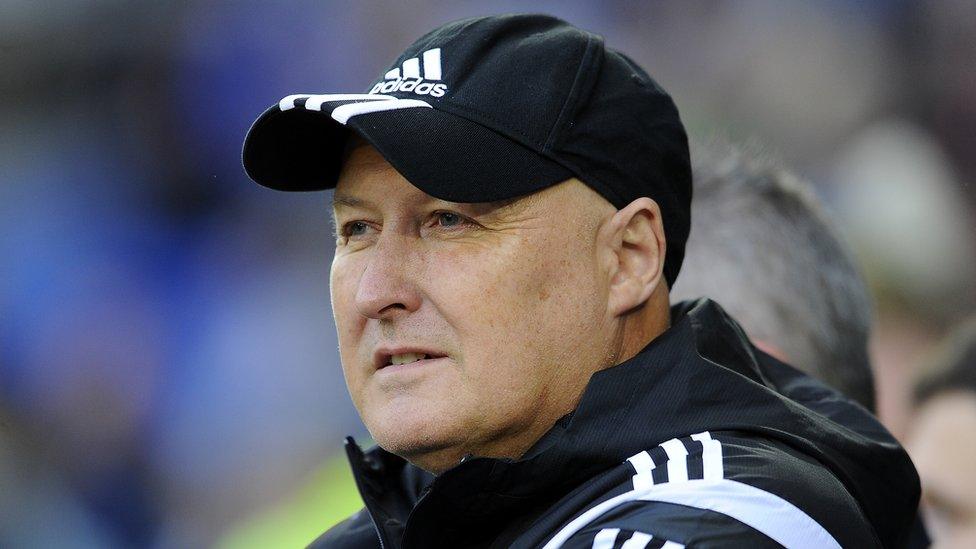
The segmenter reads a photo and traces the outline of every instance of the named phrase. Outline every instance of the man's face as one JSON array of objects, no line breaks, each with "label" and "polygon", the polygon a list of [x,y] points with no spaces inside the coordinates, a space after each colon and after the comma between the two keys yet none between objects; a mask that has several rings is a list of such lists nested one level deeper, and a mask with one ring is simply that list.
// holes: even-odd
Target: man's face
[{"label": "man's face", "polygon": [[976,393],[967,391],[941,393],[925,402],[918,412],[910,433],[908,448],[921,478],[923,489],[923,507],[926,525],[933,540],[933,547],[956,548],[976,548],[976,437]]},{"label": "man's face", "polygon": [[446,470],[466,454],[497,457],[518,457],[560,417],[573,409],[592,372],[613,364],[611,349],[616,332],[607,308],[608,283],[598,243],[599,228],[617,210],[578,180],[570,180],[523,198],[500,203],[460,204],[434,199],[409,183],[370,146],[362,145],[352,150],[336,187],[334,206],[337,229],[337,248],[331,271],[331,294],[343,369],[350,394],[371,434],[382,447],[434,472]]}]

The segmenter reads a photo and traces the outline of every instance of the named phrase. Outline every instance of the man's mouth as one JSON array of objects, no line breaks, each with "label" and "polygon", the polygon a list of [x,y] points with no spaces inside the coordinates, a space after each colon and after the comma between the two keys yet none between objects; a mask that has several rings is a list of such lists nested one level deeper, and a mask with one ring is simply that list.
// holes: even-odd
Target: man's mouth
[{"label": "man's mouth", "polygon": [[429,355],[420,353],[406,353],[402,354],[391,355],[386,365],[399,365],[406,364],[429,358]]},{"label": "man's mouth", "polygon": [[391,366],[399,366],[420,363],[418,366],[423,365],[424,361],[428,361],[445,357],[443,353],[438,353],[430,349],[419,348],[405,349],[388,348],[386,349],[379,349],[374,355],[374,364],[377,369],[382,369]]}]

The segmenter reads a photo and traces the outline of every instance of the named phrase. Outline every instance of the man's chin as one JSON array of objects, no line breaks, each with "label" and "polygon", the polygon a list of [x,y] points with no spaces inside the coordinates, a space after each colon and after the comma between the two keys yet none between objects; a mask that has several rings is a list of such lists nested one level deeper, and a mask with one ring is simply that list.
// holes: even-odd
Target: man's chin
[{"label": "man's chin", "polygon": [[411,432],[407,430],[394,430],[394,432],[373,432],[373,437],[377,444],[385,450],[396,455],[425,470],[437,474],[458,464],[463,456],[462,441],[456,437],[449,436],[445,433],[440,433],[423,430],[419,432]]}]

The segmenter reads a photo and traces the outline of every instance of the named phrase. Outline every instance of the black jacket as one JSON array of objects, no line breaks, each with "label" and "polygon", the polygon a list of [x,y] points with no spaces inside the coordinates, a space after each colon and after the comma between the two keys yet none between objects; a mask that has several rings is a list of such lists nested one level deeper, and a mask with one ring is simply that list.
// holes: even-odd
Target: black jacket
[{"label": "black jacket", "polygon": [[349,438],[346,449],[366,508],[324,534],[311,546],[332,548],[529,547],[563,548],[630,547],[904,547],[914,517],[919,495],[919,479],[906,453],[870,413],[822,384],[754,348],[737,325],[711,300],[681,303],[672,310],[673,326],[630,360],[593,375],[576,410],[559,421],[523,458],[514,461],[472,457],[435,478],[378,447],[365,454]]}]

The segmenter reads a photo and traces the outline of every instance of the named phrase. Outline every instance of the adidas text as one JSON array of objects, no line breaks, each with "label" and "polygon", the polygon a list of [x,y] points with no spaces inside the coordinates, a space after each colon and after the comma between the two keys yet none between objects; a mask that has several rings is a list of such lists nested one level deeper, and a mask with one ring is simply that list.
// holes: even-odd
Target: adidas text
[{"label": "adidas text", "polygon": [[443,97],[447,89],[446,84],[430,82],[441,80],[442,73],[441,66],[441,48],[436,48],[422,52],[423,66],[419,56],[405,60],[400,67],[393,68],[385,74],[383,82],[379,82],[370,90],[369,94],[387,94],[397,91],[414,93],[420,95],[429,95],[433,97]]},{"label": "adidas text", "polygon": [[382,93],[385,94],[397,91],[408,92],[412,92],[421,95],[429,95],[433,97],[444,97],[447,88],[446,84],[425,82],[421,77],[415,80],[407,79],[400,79],[378,83],[370,90],[370,94]]}]

